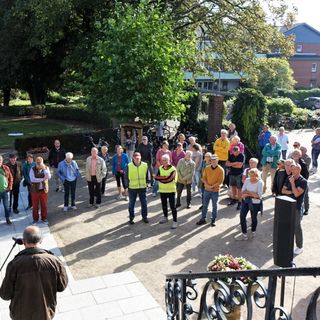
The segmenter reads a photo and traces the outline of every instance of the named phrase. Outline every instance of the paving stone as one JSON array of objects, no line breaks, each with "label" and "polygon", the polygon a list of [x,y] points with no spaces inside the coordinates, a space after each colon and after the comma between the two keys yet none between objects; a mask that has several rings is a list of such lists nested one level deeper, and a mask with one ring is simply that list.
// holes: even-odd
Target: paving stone
[{"label": "paving stone", "polygon": [[109,302],[107,303],[101,304],[86,308],[80,309],[81,317],[82,320],[102,320],[120,316],[124,315],[123,314],[117,302]]},{"label": "paving stone", "polygon": [[73,310],[78,310],[78,309],[92,306],[96,304],[94,299],[91,293],[81,293],[83,294],[74,295],[66,297],[59,298],[58,301],[58,308],[59,312],[65,312]]},{"label": "paving stone", "polygon": [[132,283],[140,281],[138,279],[132,271],[127,271],[125,272],[120,273],[105,275],[107,276],[103,276],[103,279],[107,287],[119,286],[120,285]]},{"label": "paving stone", "polygon": [[123,285],[122,286],[118,286],[99,290],[93,291],[92,293],[97,304],[100,304],[106,302],[118,300],[128,298],[132,296],[127,288]]},{"label": "paving stone", "polygon": [[136,296],[118,301],[119,304],[123,312],[123,313],[128,314],[134,313],[140,311],[156,308],[159,306],[158,304],[151,295],[142,295],[140,296]]},{"label": "paving stone", "polygon": [[[148,320],[147,316],[142,312],[137,312],[139,313],[135,313],[114,318],[108,318],[108,320]],[[152,319],[155,320],[159,320],[156,318]]]},{"label": "paving stone", "polygon": [[106,287],[105,283],[102,278],[103,277],[94,277],[96,278],[91,278],[80,280],[74,281],[70,281],[69,284],[70,289],[73,294],[77,294],[104,288]]},{"label": "paving stone", "polygon": [[77,320],[82,320],[80,311],[78,310],[74,310],[72,311],[60,313],[56,313],[54,320],[72,320],[70,319]]}]

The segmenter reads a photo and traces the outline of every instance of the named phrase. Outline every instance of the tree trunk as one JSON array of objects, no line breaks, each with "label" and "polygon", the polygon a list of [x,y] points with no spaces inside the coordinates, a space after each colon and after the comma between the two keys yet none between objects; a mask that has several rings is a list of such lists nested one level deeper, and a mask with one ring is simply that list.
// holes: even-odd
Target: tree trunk
[{"label": "tree trunk", "polygon": [[3,88],[3,99],[4,107],[9,107],[10,97],[11,89],[10,87],[7,87]]},{"label": "tree trunk", "polygon": [[46,97],[47,97],[46,91],[41,84],[40,81],[30,81],[29,85],[27,89],[31,101],[31,105],[44,105],[46,101]]}]

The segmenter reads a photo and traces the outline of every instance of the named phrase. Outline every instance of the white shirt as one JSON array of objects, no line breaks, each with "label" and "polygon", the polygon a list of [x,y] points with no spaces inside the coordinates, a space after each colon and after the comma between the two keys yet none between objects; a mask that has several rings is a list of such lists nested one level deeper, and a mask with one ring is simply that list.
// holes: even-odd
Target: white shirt
[{"label": "white shirt", "polygon": [[259,195],[260,199],[252,198],[252,203],[255,204],[260,204],[261,199],[263,191],[263,182],[262,180],[258,180],[256,183],[252,183],[250,180],[250,178],[247,178],[242,188],[242,191],[246,191],[253,192],[257,193]]},{"label": "white shirt", "polygon": [[277,142],[281,145],[281,149],[284,150],[288,150],[288,144],[289,142],[288,137],[285,133],[282,135],[278,134],[277,137]]}]

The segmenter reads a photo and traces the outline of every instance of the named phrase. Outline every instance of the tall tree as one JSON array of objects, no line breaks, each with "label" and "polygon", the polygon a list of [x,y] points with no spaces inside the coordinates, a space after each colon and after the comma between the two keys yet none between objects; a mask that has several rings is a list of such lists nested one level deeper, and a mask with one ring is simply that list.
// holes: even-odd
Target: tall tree
[{"label": "tall tree", "polygon": [[127,4],[117,4],[112,18],[106,19],[97,25],[100,31],[100,35],[96,45],[96,53],[93,60],[89,65],[91,72],[87,88],[89,96],[89,104],[96,109],[108,110],[110,115],[118,119],[133,120],[137,117],[146,121],[155,120],[162,120],[177,117],[186,109],[183,102],[190,93],[185,90],[186,84],[184,77],[184,71],[194,58],[195,50],[195,44],[192,34],[182,40],[173,33],[172,22],[168,15],[160,11],[156,4],[150,5],[149,1],[142,1],[138,6]]},{"label": "tall tree", "polygon": [[270,95],[277,94],[278,89],[285,89],[290,90],[294,89],[295,81],[293,78],[293,71],[290,67],[289,63],[286,59],[272,58],[261,58],[257,59],[256,66],[256,74],[251,76],[249,80],[253,86],[257,87],[262,93],[266,95]]}]

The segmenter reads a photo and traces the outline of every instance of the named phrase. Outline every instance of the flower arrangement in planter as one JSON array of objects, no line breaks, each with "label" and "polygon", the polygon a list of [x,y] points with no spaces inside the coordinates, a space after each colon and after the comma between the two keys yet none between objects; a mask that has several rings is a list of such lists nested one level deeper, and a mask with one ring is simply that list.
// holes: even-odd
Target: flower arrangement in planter
[{"label": "flower arrangement in planter", "polygon": [[[242,257],[232,257],[234,256],[227,254],[229,255],[221,255],[215,256],[213,260],[209,262],[208,266],[207,267],[207,271],[211,272],[222,271],[230,271],[234,270],[238,271],[245,270],[251,270],[255,269],[255,266],[250,262],[244,258]],[[248,279],[244,277],[244,278],[240,279],[245,283],[248,282]],[[228,283],[232,280],[228,278],[223,280],[226,282]]]}]

